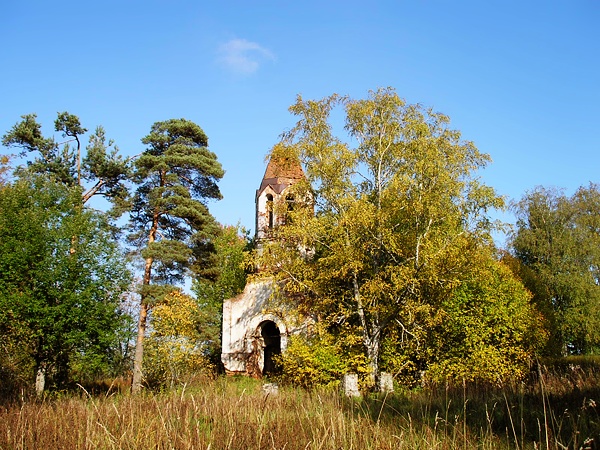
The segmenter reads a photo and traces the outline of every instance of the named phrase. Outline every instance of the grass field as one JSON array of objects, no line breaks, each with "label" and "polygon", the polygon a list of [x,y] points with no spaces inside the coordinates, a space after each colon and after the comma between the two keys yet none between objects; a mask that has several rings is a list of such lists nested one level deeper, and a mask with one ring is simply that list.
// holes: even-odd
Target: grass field
[{"label": "grass field", "polygon": [[264,395],[261,381],[245,378],[218,378],[214,380],[197,380],[182,388],[133,396],[113,390],[91,394],[82,388],[75,392],[54,394],[42,400],[14,400],[0,405],[0,449],[351,449],[454,449],[477,448],[598,449],[600,433],[600,373],[592,366],[571,364],[533,373],[529,382],[496,388],[478,385],[436,386],[386,395],[373,395],[358,399],[346,399],[334,391],[317,390],[313,392],[282,386],[277,395]]}]

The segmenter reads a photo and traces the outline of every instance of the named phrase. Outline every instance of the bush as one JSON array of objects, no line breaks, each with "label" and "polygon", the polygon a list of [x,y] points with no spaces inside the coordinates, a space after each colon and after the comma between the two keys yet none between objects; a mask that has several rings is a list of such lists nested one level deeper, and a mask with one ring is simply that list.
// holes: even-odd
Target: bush
[{"label": "bush", "polygon": [[527,375],[532,358],[545,344],[547,333],[542,327],[542,321],[539,313],[530,302],[530,294],[502,262],[488,261],[486,265],[482,265],[479,274],[461,285],[450,299],[442,304],[444,319],[442,324],[435,332],[429,349],[430,363],[427,373],[428,378],[433,381],[452,380],[481,381],[500,385],[508,381],[522,379]]},{"label": "bush", "polygon": [[301,335],[290,336],[286,351],[276,359],[282,368],[282,381],[298,386],[309,388],[320,386],[331,387],[338,385],[343,375],[347,370],[348,364],[341,355],[340,349],[335,344],[333,337],[328,334],[309,338]]},{"label": "bush", "polygon": [[150,386],[172,386],[186,382],[198,374],[212,374],[214,368],[209,359],[206,347],[201,338],[198,325],[199,317],[197,305],[193,298],[180,292],[173,292],[165,297],[164,302],[154,308],[152,312],[152,331],[146,341],[144,362],[146,381]]}]

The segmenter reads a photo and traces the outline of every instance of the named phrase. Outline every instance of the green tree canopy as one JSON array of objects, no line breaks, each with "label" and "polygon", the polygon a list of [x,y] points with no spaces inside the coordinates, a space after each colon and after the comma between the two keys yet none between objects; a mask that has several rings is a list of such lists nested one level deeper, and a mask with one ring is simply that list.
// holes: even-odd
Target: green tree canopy
[{"label": "green tree canopy", "polygon": [[209,244],[204,250],[205,258],[203,258],[205,270],[198,271],[192,286],[192,290],[196,296],[200,315],[200,333],[207,347],[208,352],[214,364],[219,366],[221,358],[221,340],[223,304],[224,300],[234,297],[243,291],[246,283],[246,273],[245,268],[246,256],[250,243],[245,232],[238,227],[230,226],[221,227],[220,232]]},{"label": "green tree canopy", "polygon": [[[271,157],[301,160],[306,174],[306,182],[294,185],[296,206],[287,212],[287,224],[275,230],[273,242],[261,252],[264,270],[285,281],[288,294],[297,294],[300,307],[312,311],[328,324],[331,331],[347,337],[359,337],[372,374],[378,374],[382,346],[388,341],[402,353],[425,362],[425,343],[417,341],[439,322],[441,307],[456,295],[472,262],[469,255],[491,244],[490,232],[493,226],[487,214],[490,209],[503,206],[503,200],[477,178],[477,171],[489,163],[489,156],[478,151],[473,143],[463,140],[459,132],[450,128],[448,116],[414,105],[407,105],[392,88],[370,92],[368,98],[357,100],[333,95],[317,101],[305,101],[300,96],[290,110],[299,120],[282,142],[274,147]],[[335,135],[331,112],[340,105],[344,108],[346,137]]]},{"label": "green tree canopy", "polygon": [[112,140],[107,140],[104,129],[99,125],[89,139],[85,155],[82,154],[82,138],[88,130],[82,126],[78,117],[67,112],[58,113],[55,123],[55,131],[60,132],[64,141],[59,143],[52,137],[44,137],[40,124],[35,113],[22,116],[22,120],[16,124],[1,138],[4,146],[22,148],[22,156],[33,155],[33,159],[27,161],[27,166],[19,168],[21,172],[46,174],[56,181],[69,186],[79,186],[81,190],[81,202],[86,203],[93,195],[101,195],[113,201],[115,214],[119,215],[123,212],[124,200],[127,194],[125,183],[129,175],[130,161],[123,158]]},{"label": "green tree canopy", "polygon": [[515,265],[517,272],[534,295],[534,299],[551,325],[552,334],[548,350],[549,354],[574,353],[597,353],[600,349],[600,255],[600,187],[594,183],[581,188],[570,198],[559,190],[540,187],[526,194],[514,207],[517,218],[516,228],[510,242],[511,250],[521,265]]},{"label": "green tree canopy", "polygon": [[[96,212],[74,207],[80,203],[80,193],[38,176],[20,178],[14,183],[0,188],[0,327],[2,353],[10,347],[12,354],[21,357],[20,367],[30,368],[31,372],[25,376],[32,381],[35,370],[38,392],[43,390],[47,374],[54,385],[68,382],[74,361],[86,365],[87,374],[106,367],[117,344],[126,318],[120,311],[120,295],[127,289],[130,279],[122,254],[112,238],[105,220]],[[72,236],[78,236],[77,242],[73,243]]]},{"label": "green tree canopy", "polygon": [[427,340],[428,378],[434,380],[447,379],[472,381],[477,380],[498,384],[511,379],[519,379],[527,375],[531,356],[542,348],[548,337],[539,313],[531,303],[531,295],[506,264],[497,260],[484,249],[478,254],[472,251],[468,254],[473,260],[459,287],[441,304],[437,326],[430,328]]},{"label": "green tree canopy", "polygon": [[148,308],[173,290],[173,284],[182,282],[187,271],[195,265],[199,248],[206,248],[206,242],[218,233],[218,226],[208,209],[207,200],[222,198],[217,183],[224,174],[215,154],[208,150],[208,140],[202,129],[194,123],[185,119],[172,119],[153,124],[149,134],[141,140],[148,147],[136,161],[133,180],[137,187],[134,194],[131,218],[131,242],[136,245],[144,262],[144,272],[141,292],[140,313],[134,370],[133,391],[139,391],[142,380],[143,343],[145,332]]}]

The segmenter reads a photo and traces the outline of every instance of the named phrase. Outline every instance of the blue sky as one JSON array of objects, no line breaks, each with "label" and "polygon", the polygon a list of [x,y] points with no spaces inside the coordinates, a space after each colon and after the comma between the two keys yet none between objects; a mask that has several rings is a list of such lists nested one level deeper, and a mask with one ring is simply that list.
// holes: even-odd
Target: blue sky
[{"label": "blue sky", "polygon": [[[209,206],[219,222],[254,227],[254,195],[265,169],[265,156],[282,132],[292,127],[295,119],[286,111],[300,93],[305,99],[320,98],[335,92],[361,99],[370,89],[391,86],[410,103],[420,103],[450,116],[454,127],[494,160],[481,174],[483,181],[511,200],[539,185],[564,188],[568,195],[589,182],[600,182],[600,3],[596,0],[552,1],[458,1],[425,0],[403,1],[239,1],[203,2],[187,0],[155,1],[52,2],[6,0],[0,4],[0,100],[0,134],[4,134],[24,114],[36,112],[46,134],[52,134],[57,111],[75,113],[89,130],[102,124],[126,156],[144,150],[140,140],[156,121],[184,117],[198,123],[209,136],[209,144],[227,172],[220,185],[224,199]],[[511,214],[498,216],[510,222]]]}]

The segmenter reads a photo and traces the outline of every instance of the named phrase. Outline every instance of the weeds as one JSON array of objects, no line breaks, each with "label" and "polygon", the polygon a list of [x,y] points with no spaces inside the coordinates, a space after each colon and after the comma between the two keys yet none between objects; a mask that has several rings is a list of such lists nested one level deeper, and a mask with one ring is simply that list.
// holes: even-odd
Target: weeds
[{"label": "weeds", "polygon": [[228,378],[206,379],[172,390],[135,396],[110,390],[103,394],[89,392],[82,388],[76,393],[49,396],[43,400],[19,400],[0,407],[0,449],[212,449],[275,449],[298,450],[325,449],[430,449],[450,450],[470,448],[491,449],[591,449],[596,447],[600,433],[600,419],[596,402],[600,397],[600,382],[597,371],[580,367],[566,370],[541,368],[533,373],[528,383],[516,383],[501,389],[486,385],[471,384],[430,386],[421,390],[369,396],[362,399],[348,399],[331,390],[308,391],[281,386],[277,395],[265,395],[258,381],[246,378]]}]

